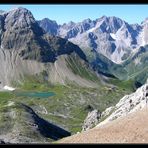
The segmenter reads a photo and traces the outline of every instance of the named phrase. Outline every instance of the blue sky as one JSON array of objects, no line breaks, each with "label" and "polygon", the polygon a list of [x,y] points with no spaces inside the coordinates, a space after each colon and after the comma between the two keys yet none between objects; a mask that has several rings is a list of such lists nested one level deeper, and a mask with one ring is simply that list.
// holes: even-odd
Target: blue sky
[{"label": "blue sky", "polygon": [[104,15],[109,16],[115,16],[120,18],[126,21],[131,24],[137,23],[140,24],[147,16],[148,18],[148,5],[103,5],[63,5],[65,4],[57,5],[23,5],[19,4],[15,5],[2,5],[1,3],[0,8],[0,10],[9,10],[15,7],[24,7],[30,10],[33,14],[35,18],[35,19],[39,20],[45,18],[45,17],[50,19],[55,20],[60,24],[67,23],[70,21],[79,22],[85,19],[89,18],[93,20],[97,18],[99,18]]}]

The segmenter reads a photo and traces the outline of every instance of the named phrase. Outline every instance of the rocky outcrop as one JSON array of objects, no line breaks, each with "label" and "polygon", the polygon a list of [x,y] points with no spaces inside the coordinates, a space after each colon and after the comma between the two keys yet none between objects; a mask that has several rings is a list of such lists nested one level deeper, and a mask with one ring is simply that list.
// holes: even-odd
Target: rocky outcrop
[{"label": "rocky outcrop", "polygon": [[109,116],[114,109],[114,107],[112,106],[108,108],[104,111],[103,111],[101,115],[101,119],[105,117]]},{"label": "rocky outcrop", "polygon": [[44,143],[54,141],[71,135],[71,133],[61,127],[54,124],[42,118],[36,113],[35,113],[33,109],[27,105],[22,103],[10,102],[9,102],[3,106],[7,111],[4,111],[0,113],[3,120],[1,120],[0,130],[0,134],[1,144],[8,143]]},{"label": "rocky outcrop", "polygon": [[84,125],[82,127],[82,131],[85,131],[92,128],[98,124],[96,123],[98,123],[101,116],[101,112],[95,109],[95,110],[89,112],[85,120],[84,121]]},{"label": "rocky outcrop", "polygon": [[146,83],[146,84],[137,89],[136,92],[133,93],[129,95],[124,96],[114,107],[107,108],[102,114],[103,115],[104,113],[104,119],[106,115],[107,118],[106,119],[97,125],[98,126],[100,126],[114,120],[119,118],[122,117],[123,117],[133,112],[143,109],[145,107],[147,107],[148,103],[148,83]]}]

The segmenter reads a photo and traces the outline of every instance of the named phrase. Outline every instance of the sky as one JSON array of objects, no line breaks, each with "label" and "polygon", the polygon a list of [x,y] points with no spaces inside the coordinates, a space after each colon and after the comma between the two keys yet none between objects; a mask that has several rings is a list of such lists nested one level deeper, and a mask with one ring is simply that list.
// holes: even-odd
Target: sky
[{"label": "sky", "polygon": [[48,18],[52,20],[57,20],[55,21],[59,24],[67,23],[71,21],[76,22],[80,22],[84,20],[85,19],[89,18],[92,20],[94,20],[103,16],[103,15],[108,16],[115,16],[120,18],[124,20],[130,24],[134,24],[136,23],[140,24],[141,22],[145,20],[146,17],[148,17],[148,5],[128,5],[105,5],[98,4],[92,5],[79,5],[81,4],[73,5],[63,5],[65,4],[55,5],[51,4],[47,5],[35,4],[29,5],[31,4],[25,5],[18,4],[12,5],[8,5],[0,4],[0,10],[3,10],[8,11],[14,8],[18,7],[22,7],[26,8],[31,11],[36,20],[40,20],[44,18]]}]

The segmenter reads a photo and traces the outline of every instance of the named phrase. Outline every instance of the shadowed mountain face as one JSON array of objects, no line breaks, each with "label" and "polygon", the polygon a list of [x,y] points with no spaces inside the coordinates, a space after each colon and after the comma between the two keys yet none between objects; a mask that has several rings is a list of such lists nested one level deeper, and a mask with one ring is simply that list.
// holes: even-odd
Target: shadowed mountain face
[{"label": "shadowed mountain face", "polygon": [[[0,134],[0,138],[7,143],[38,143],[49,142],[57,140],[71,135],[71,133],[56,125],[46,120],[41,117],[30,107],[23,103],[18,103],[10,101],[8,102],[6,101],[4,106],[5,110],[1,110],[1,115]],[[8,119],[9,121],[9,122],[7,121]]]},{"label": "shadowed mountain face", "polygon": [[6,12],[2,15],[1,16],[1,44],[1,48],[4,49],[12,50],[13,49],[18,50],[20,56],[24,59],[30,59],[37,60],[43,62],[53,62],[56,60],[56,56],[62,54],[70,53],[76,50],[77,54],[79,52],[81,57],[85,58],[84,54],[80,51],[82,50],[77,47],[79,46],[74,45],[66,40],[56,37],[51,37],[46,35],[42,28],[40,28],[38,24],[29,10],[22,8],[19,8]]},{"label": "shadowed mountain face", "polygon": [[67,131],[51,123],[50,123],[37,115],[30,107],[24,104],[21,104],[21,107],[25,109],[25,111],[32,115],[32,117],[34,120],[34,124],[38,126],[38,130],[40,133],[42,135],[47,138],[49,138],[55,140],[62,139],[60,138],[66,137],[71,135],[70,132]]},{"label": "shadowed mountain face", "polygon": [[53,35],[57,35],[57,31],[59,27],[59,26],[56,22],[56,21],[49,20],[48,18],[44,18],[43,20],[39,21],[38,22],[41,27],[44,27],[44,30],[48,31],[49,34]]},{"label": "shadowed mountain face", "polygon": [[[47,73],[54,71],[59,74],[57,67],[58,65],[54,63],[57,61],[60,63],[63,63],[59,61],[61,55],[67,56],[71,56],[71,53],[77,57],[77,61],[82,61],[82,66],[89,64],[84,53],[78,46],[72,43],[65,39],[58,37],[46,34],[44,30],[39,26],[37,22],[34,18],[30,11],[24,8],[17,8],[7,12],[0,13],[0,65],[1,69],[0,76],[0,80],[2,85],[12,85],[13,81],[17,81],[22,80],[23,77],[27,75],[33,75],[41,73],[43,71],[47,71]],[[61,76],[55,81],[58,82],[63,82],[67,76],[69,80],[73,77],[68,74]],[[53,75],[50,74],[51,77],[47,80],[53,80]],[[63,74],[67,72],[62,72]],[[66,62],[65,65],[66,68]],[[10,75],[11,72],[11,77]]]}]

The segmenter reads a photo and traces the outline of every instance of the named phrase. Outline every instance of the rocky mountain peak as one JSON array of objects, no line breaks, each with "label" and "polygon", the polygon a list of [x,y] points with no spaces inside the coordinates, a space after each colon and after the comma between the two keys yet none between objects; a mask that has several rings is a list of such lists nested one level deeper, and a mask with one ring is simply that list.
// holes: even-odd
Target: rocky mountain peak
[{"label": "rocky mountain peak", "polygon": [[[47,63],[54,63],[59,60],[61,60],[60,58],[65,55],[65,57],[63,57],[63,61],[64,60],[72,54],[77,59],[78,59],[86,64],[88,64],[86,58],[86,57],[82,50],[76,45],[72,43],[67,40],[57,36],[51,35],[46,34],[44,30],[39,26],[39,24],[34,18],[31,12],[28,10],[24,8],[16,8],[14,9],[9,11],[0,16],[0,60],[1,58],[0,66],[1,68],[0,79],[2,86],[5,86],[5,84],[10,84],[12,80],[21,79],[20,77],[21,75],[25,76],[25,72],[32,75],[36,70],[34,70],[33,65],[30,69],[30,64],[26,66],[25,64],[29,62],[32,63],[36,63],[36,65],[41,65],[41,67],[37,66],[37,73],[41,72],[44,68],[45,70],[44,64]],[[9,75],[11,72],[11,76],[5,76],[5,72]],[[63,79],[65,79],[64,77],[61,82],[64,83]],[[27,67],[28,69],[27,70],[23,70]],[[53,23],[52,21],[48,20],[48,21]],[[56,77],[54,81],[57,81]],[[18,68],[19,66],[20,64],[20,68]]]},{"label": "rocky mountain peak", "polygon": [[19,8],[15,8],[7,12],[6,12],[1,16],[0,21],[1,22],[0,29],[2,34],[1,43],[1,48],[8,49],[19,49],[26,46],[27,42],[30,39],[34,36],[42,36],[44,33],[43,29],[40,27],[39,26],[35,19],[30,11],[24,8],[20,7]]},{"label": "rocky mountain peak", "polygon": [[0,15],[4,13],[6,12],[4,10],[0,10]]},{"label": "rocky mountain peak", "polygon": [[82,21],[85,23],[91,23],[93,21],[89,18]]},{"label": "rocky mountain peak", "polygon": [[[11,10],[6,13],[6,19],[7,21],[11,21],[19,23],[24,22],[25,23],[30,24],[30,23],[35,21],[35,20],[32,14],[29,10],[25,9],[26,8],[18,7],[20,8],[16,8]],[[14,22],[12,25],[15,24]],[[17,24],[19,25],[21,24]],[[22,25],[21,27],[23,27]]]},{"label": "rocky mountain peak", "polygon": [[148,16],[147,19],[146,17],[144,21],[142,21],[141,25],[143,26],[147,24],[148,24]]},{"label": "rocky mountain peak", "polygon": [[103,32],[110,33],[116,33],[117,32],[120,27],[121,29],[121,26],[125,24],[125,22],[119,18],[118,18],[114,16],[109,17],[105,16],[102,16],[101,18],[97,20],[98,26],[99,27],[100,27]]},{"label": "rocky mountain peak", "polygon": [[57,29],[58,31],[59,26],[56,21],[48,19],[49,18],[45,18],[39,21],[38,22],[39,26],[45,30],[45,32],[47,32],[51,35],[56,35],[57,33]]},{"label": "rocky mountain peak", "polygon": [[66,29],[67,31],[73,28],[74,26],[75,28],[76,23],[73,22],[73,21],[69,21],[71,22],[65,23],[59,27],[63,28],[61,29]]},{"label": "rocky mountain peak", "polygon": [[[145,19],[141,25],[135,24],[129,24],[125,21],[117,17],[113,16],[105,16],[105,15],[95,20],[87,19],[86,19],[81,22],[75,23],[71,21],[71,22],[63,24],[64,25],[59,25],[59,27],[55,29],[54,34],[63,38],[65,38],[78,45],[85,51],[84,47],[88,49],[91,48],[90,53],[93,49],[94,50],[98,53],[102,54],[112,61],[118,64],[120,64],[126,60],[128,56],[132,54],[134,50],[138,48],[142,45],[143,46],[147,44],[148,42],[147,34],[148,26],[146,25],[148,21],[148,18]],[[51,33],[51,31],[53,27],[49,27],[51,28],[45,32]],[[41,26],[42,28],[46,28],[46,25]]]},{"label": "rocky mountain peak", "polygon": [[41,20],[44,22],[53,23],[58,25],[56,21],[54,20],[50,20],[49,18],[45,18]]},{"label": "rocky mountain peak", "polygon": [[[33,29],[34,32],[39,33],[38,31],[35,31],[35,27],[37,29],[39,27],[35,20],[35,19],[30,11],[25,8],[19,7],[20,8],[16,8],[11,10],[6,13],[5,13],[4,17],[5,15],[5,30],[10,30],[10,28],[15,30],[29,28]],[[41,28],[40,30],[42,30]]]},{"label": "rocky mountain peak", "polygon": [[75,25],[75,22],[71,21],[66,25],[72,26],[70,25]]},{"label": "rocky mountain peak", "polygon": [[99,19],[102,20],[104,20],[108,18],[106,17],[108,16],[104,15],[98,19],[99,21]]}]

